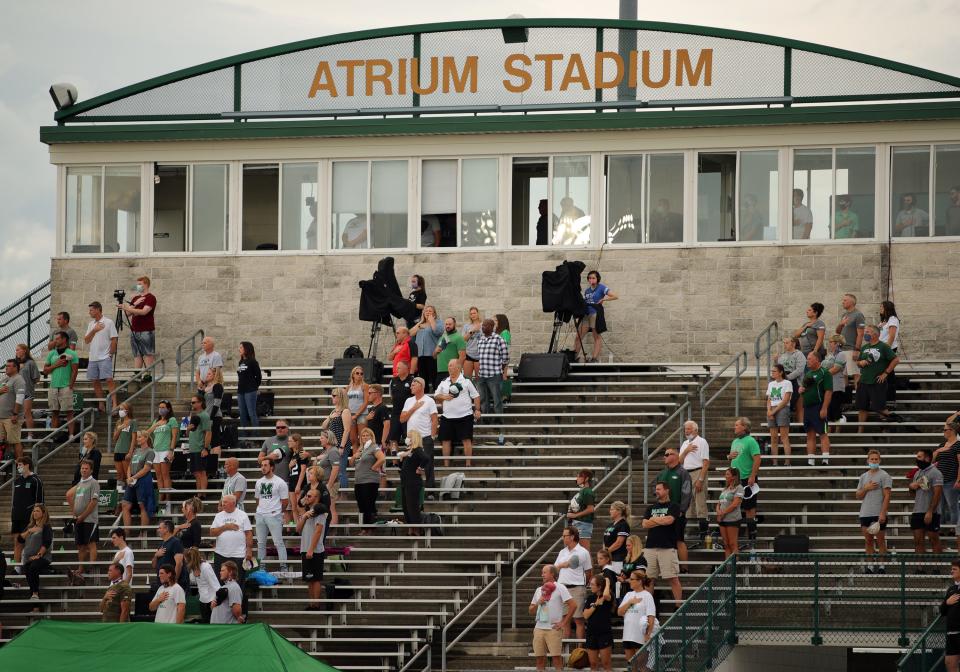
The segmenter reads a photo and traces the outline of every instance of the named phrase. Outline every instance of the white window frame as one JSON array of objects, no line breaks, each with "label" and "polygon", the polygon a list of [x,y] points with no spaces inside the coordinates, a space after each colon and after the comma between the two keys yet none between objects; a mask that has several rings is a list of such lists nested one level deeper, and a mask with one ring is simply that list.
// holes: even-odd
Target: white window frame
[{"label": "white window frame", "polygon": [[[415,246],[412,250],[421,253],[447,253],[458,250],[483,251],[502,249],[502,222],[504,218],[504,213],[502,209],[503,175],[502,155],[483,155],[433,156],[417,157],[416,162],[417,169],[415,189],[413,199],[416,205],[415,216],[413,220],[418,225],[413,227],[415,235]],[[492,160],[496,162],[498,191],[496,198],[498,206],[496,231],[497,237],[496,241],[493,245],[481,246],[462,246],[462,168],[464,160]],[[440,247],[422,247],[420,239],[419,222],[422,218],[423,176],[423,163],[431,161],[448,161],[457,160],[456,191],[456,246]]]},{"label": "white window frame", "polygon": [[[146,255],[161,257],[173,257],[185,255],[196,256],[226,256],[235,254],[239,247],[237,236],[240,226],[231,226],[231,221],[238,221],[239,205],[237,201],[239,186],[238,166],[241,162],[225,161],[192,161],[188,162],[164,161],[149,165],[164,166],[183,166],[187,168],[186,183],[186,219],[185,244],[186,250],[165,252],[153,250],[154,220],[154,191],[152,178],[147,209],[149,216],[149,251]],[[193,250],[193,204],[194,200],[193,177],[194,167],[206,165],[227,166],[226,186],[227,190],[225,206],[226,216],[224,238],[224,250]]]},{"label": "white window frame", "polygon": [[[412,253],[419,251],[412,245],[414,215],[419,213],[419,204],[414,205],[417,188],[413,169],[416,165],[417,157],[359,157],[355,158],[331,158],[326,161],[325,218],[322,234],[325,238],[327,247],[321,246],[321,252],[329,254],[371,254],[387,253],[391,254]],[[355,249],[334,248],[332,239],[333,227],[333,185],[334,163],[367,163],[366,219],[367,223],[367,243],[370,239],[372,191],[372,163],[377,162],[405,162],[407,166],[407,247],[399,248],[383,248],[367,247]],[[416,233],[419,238],[419,225]]]},{"label": "white window frame", "polygon": [[[58,188],[57,207],[59,225],[57,233],[57,249],[66,257],[87,258],[91,257],[118,258],[140,257],[150,253],[145,247],[145,232],[150,228],[152,234],[152,211],[149,220],[146,216],[145,173],[147,164],[140,162],[120,162],[116,163],[79,163],[62,165],[58,171],[57,184]],[[105,203],[106,173],[107,168],[133,168],[138,168],[140,175],[140,217],[138,237],[138,250],[133,252],[104,252],[105,227],[104,207]],[[86,168],[100,168],[100,207],[99,214],[100,252],[73,252],[67,250],[68,242],[66,238],[67,214],[67,198],[68,174],[70,169],[83,169]]]},{"label": "white window frame", "polygon": [[[899,147],[911,147],[926,146],[929,152],[928,175],[930,193],[929,228],[929,237],[893,237],[893,211],[889,212],[887,218],[887,234],[896,244],[906,243],[910,244],[940,242],[953,242],[960,241],[960,235],[946,236],[935,236],[936,224],[935,218],[936,214],[935,184],[936,174],[936,150],[938,146],[960,146],[960,139],[952,141],[916,142],[907,141],[887,144],[889,152],[885,162],[888,172],[886,183],[888,187],[887,202],[888,208],[893,194],[892,178],[893,174],[892,167],[893,149]],[[956,181],[960,184],[960,175]]]}]

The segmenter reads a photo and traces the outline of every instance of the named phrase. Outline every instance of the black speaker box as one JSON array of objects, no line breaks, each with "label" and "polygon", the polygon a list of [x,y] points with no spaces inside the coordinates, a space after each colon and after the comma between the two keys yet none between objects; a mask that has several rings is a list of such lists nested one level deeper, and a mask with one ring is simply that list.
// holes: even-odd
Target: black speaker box
[{"label": "black speaker box", "polygon": [[810,552],[810,538],[805,535],[780,535],[774,538],[773,548],[774,553],[797,554],[806,554]]},{"label": "black speaker box", "polygon": [[565,380],[569,373],[569,358],[563,353],[526,353],[522,355],[517,374],[518,379],[525,382],[536,381],[558,381]]},{"label": "black speaker box", "polygon": [[383,376],[383,365],[379,360],[372,358],[340,358],[334,360],[333,371],[333,384],[341,386],[349,384],[350,380],[350,373],[355,366],[362,367],[364,374],[364,381],[368,383],[381,383]]}]

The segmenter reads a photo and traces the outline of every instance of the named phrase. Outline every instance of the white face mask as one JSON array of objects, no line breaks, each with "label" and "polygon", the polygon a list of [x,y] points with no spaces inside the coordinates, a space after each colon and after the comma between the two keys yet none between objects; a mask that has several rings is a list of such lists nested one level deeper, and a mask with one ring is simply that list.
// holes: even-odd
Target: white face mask
[{"label": "white face mask", "polygon": [[127,411],[124,409],[120,409],[118,412],[119,417],[124,418],[127,416]]},{"label": "white face mask", "polygon": [[404,442],[406,446],[410,446],[411,444],[411,440],[408,436],[407,438],[405,438]]},{"label": "white face mask", "polygon": [[17,468],[17,473],[22,476],[24,472],[23,466],[22,465],[18,465]]},{"label": "white face mask", "polygon": [[696,437],[695,436],[693,433],[685,433],[685,439],[689,441]]},{"label": "white face mask", "polygon": [[137,293],[141,293],[144,291],[144,287],[142,284],[138,283],[135,286],[135,290]]},{"label": "white face mask", "polygon": [[372,441],[371,440],[367,440],[364,444],[364,448],[368,448],[372,443]]}]

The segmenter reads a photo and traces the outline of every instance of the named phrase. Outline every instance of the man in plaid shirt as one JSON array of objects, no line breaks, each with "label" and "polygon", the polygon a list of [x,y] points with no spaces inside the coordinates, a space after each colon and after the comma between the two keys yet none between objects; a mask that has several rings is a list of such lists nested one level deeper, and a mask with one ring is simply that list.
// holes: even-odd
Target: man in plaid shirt
[{"label": "man in plaid shirt", "polygon": [[482,334],[479,339],[478,351],[479,355],[479,377],[477,386],[481,395],[482,411],[485,414],[492,412],[502,414],[503,410],[501,392],[501,381],[505,378],[509,359],[509,348],[503,338],[494,332],[495,320],[487,318],[482,323]]}]

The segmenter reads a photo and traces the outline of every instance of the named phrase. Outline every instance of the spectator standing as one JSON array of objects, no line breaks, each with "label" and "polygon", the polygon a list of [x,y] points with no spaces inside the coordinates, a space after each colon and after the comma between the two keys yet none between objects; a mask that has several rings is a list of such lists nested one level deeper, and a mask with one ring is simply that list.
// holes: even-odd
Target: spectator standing
[{"label": "spectator standing", "polygon": [[[948,588],[939,608],[940,615],[945,618],[946,637],[944,662],[947,672],[958,672],[960,668],[960,605],[960,559],[952,561],[950,569],[950,577],[953,583]],[[952,190],[960,194],[960,186]],[[957,220],[960,224],[960,215]],[[960,212],[960,206],[956,209]]]},{"label": "spectator standing", "polygon": [[740,481],[740,475],[737,469],[729,466],[724,472],[725,486],[719,495],[716,507],[716,517],[723,545],[725,559],[736,553],[738,548],[739,527],[742,519],[741,504],[744,498],[744,489]]},{"label": "spectator standing", "polygon": [[604,584],[604,594],[610,598],[612,598],[611,607],[615,607],[618,600],[619,591],[618,576],[610,567],[611,558],[609,552],[604,549],[600,549],[596,554],[596,564],[597,570],[593,576],[603,578]]},{"label": "spectator standing", "polygon": [[226,459],[224,464],[226,476],[222,488],[221,497],[228,495],[234,495],[236,506],[240,511],[244,510],[243,504],[247,488],[247,479],[239,470],[239,459],[235,457],[231,457]]},{"label": "spectator standing", "polygon": [[801,382],[800,390],[804,411],[803,425],[806,435],[806,448],[809,466],[814,466],[817,437],[819,437],[821,450],[821,460],[823,465],[829,465],[830,449],[830,441],[827,426],[828,411],[832,393],[832,375],[821,364],[819,355],[813,351],[807,355],[807,370]]},{"label": "spectator standing", "polygon": [[[553,565],[559,570],[559,583],[567,588],[576,605],[575,611],[572,618],[576,628],[576,638],[584,639],[585,629],[583,606],[586,598],[587,584],[592,575],[592,565],[589,551],[580,545],[579,533],[575,527],[571,526],[564,529],[562,536],[562,546]],[[568,621],[564,630],[564,637],[568,639],[571,635],[571,625]]]},{"label": "spectator standing", "polygon": [[382,449],[386,450],[389,443],[389,437],[391,420],[390,411],[383,402],[383,388],[379,383],[369,384],[367,390],[367,408],[365,418],[367,426],[373,431],[376,442]]},{"label": "spectator standing", "polygon": [[684,441],[679,448],[679,459],[683,469],[690,475],[693,490],[689,508],[685,511],[685,518],[697,520],[699,540],[696,545],[702,545],[708,531],[708,510],[707,506],[708,480],[710,463],[708,442],[699,435],[699,427],[696,422],[689,420],[684,423]]},{"label": "spectator standing", "polygon": [[499,417],[503,412],[503,404],[501,392],[501,382],[506,379],[508,374],[509,348],[500,336],[494,333],[494,321],[489,318],[482,322],[482,335],[477,339],[478,365],[478,382],[483,414],[496,413]]},{"label": "spectator standing", "polygon": [[199,550],[194,547],[185,549],[184,557],[188,570],[194,577],[197,585],[201,619],[203,623],[210,623],[212,606],[216,596],[217,591],[221,586],[216,572],[210,563],[202,559]]},{"label": "spectator standing", "polygon": [[[494,331],[502,338],[508,347],[508,351],[511,346],[512,336],[509,321],[505,314],[496,314],[494,318],[495,322],[495,327]],[[501,386],[501,394],[504,401],[508,401],[512,396],[512,380],[505,376]]]},{"label": "spectator standing", "polygon": [[290,461],[293,456],[290,444],[290,423],[285,419],[276,419],[275,426],[275,436],[267,437],[262,444],[258,457],[258,462],[268,458],[273,464],[275,474],[289,484],[290,476]]},{"label": "spectator standing", "polygon": [[99,540],[99,498],[100,488],[98,482],[93,476],[93,463],[85,459],[80,464],[81,480],[67,491],[66,496],[73,518],[75,541],[77,546],[78,566],[77,570],[68,570],[68,575],[73,582],[82,584],[84,580],[84,562],[97,563],[97,544]]},{"label": "spectator standing", "polygon": [[128,581],[124,580],[124,569],[118,562],[111,562],[107,570],[107,575],[109,582],[108,588],[101,600],[99,608],[102,622],[129,622],[130,618],[131,605],[134,600],[134,594]]},{"label": "spectator standing", "polygon": [[339,387],[332,390],[331,397],[334,407],[330,414],[321,425],[322,430],[328,429],[334,433],[336,440],[340,457],[339,472],[340,491],[345,491],[348,485],[347,464],[350,453],[350,432],[352,425],[352,415],[349,410],[345,388]]},{"label": "spectator standing", "polygon": [[79,340],[77,333],[70,325],[70,314],[64,310],[56,314],[55,319],[55,326],[51,331],[47,349],[51,350],[57,347],[55,340],[58,333],[63,332],[66,334],[66,345],[64,347],[76,351]]},{"label": "spectator standing", "polygon": [[14,480],[11,514],[11,533],[14,537],[14,563],[19,564],[21,560],[22,544],[18,535],[26,529],[30,523],[35,506],[44,503],[44,491],[43,484],[39,476],[32,471],[33,463],[31,456],[24,455],[16,459],[16,465],[17,475]]},{"label": "spectator standing", "polygon": [[376,442],[373,432],[370,428],[366,427],[360,433],[359,442],[353,451],[353,455],[349,458],[350,464],[355,467],[355,478],[354,493],[360,516],[361,529],[358,534],[365,536],[373,533],[371,526],[375,525],[377,516],[376,503],[379,491],[380,471],[385,461],[385,455]]},{"label": "spectator standing", "polygon": [[40,576],[48,571],[51,565],[51,549],[53,541],[53,532],[49,520],[49,515],[45,506],[38,503],[32,507],[28,525],[18,536],[18,540],[22,547],[23,563],[21,569],[22,573],[27,577],[31,600],[39,600]]},{"label": "spectator standing", "polygon": [[795,412],[795,416],[799,422],[803,422],[803,409],[799,392],[799,383],[805,371],[806,360],[803,354],[799,349],[799,339],[792,337],[785,337],[783,341],[784,352],[778,357],[778,363],[783,366],[785,375],[792,387],[791,403]]},{"label": "spectator standing", "polygon": [[473,448],[474,422],[481,418],[480,393],[471,380],[462,374],[459,360],[451,360],[448,365],[449,376],[438,385],[433,398],[443,406],[439,421],[439,440],[441,441],[445,467],[450,467],[450,457],[455,442],[463,445],[466,467],[471,467]]},{"label": "spectator standing", "polygon": [[304,447],[302,435],[294,432],[290,437],[288,442],[290,453],[288,464],[288,489],[292,496],[290,500],[291,509],[284,513],[291,516],[286,523],[295,525],[302,488],[308,484],[307,471],[311,462],[311,455]]},{"label": "spectator standing", "polygon": [[114,460],[118,483],[126,482],[129,477],[129,470],[128,459],[131,448],[138,445],[138,425],[133,416],[132,407],[128,402],[121,403],[117,410],[118,419],[113,431],[113,438]]},{"label": "spectator standing", "polygon": [[[887,300],[881,302],[879,330],[879,340],[887,344],[895,355],[899,356],[899,347],[901,339],[901,323],[896,311],[895,304],[891,301]],[[891,371],[887,379],[887,401],[890,405],[896,402],[897,391],[895,371]]]},{"label": "spectator standing", "polygon": [[423,449],[421,434],[416,430],[411,430],[408,435],[409,444],[407,450],[403,451],[398,454],[400,461],[400,473],[402,496],[402,505],[409,536],[420,536],[420,530],[416,527],[421,521],[421,493],[423,486],[422,474],[427,466],[428,459]]},{"label": "spectator standing", "polygon": [[268,531],[276,547],[281,572],[287,572],[287,553],[283,538],[282,512],[287,509],[289,494],[286,481],[275,475],[272,461],[268,459],[261,459],[260,464],[262,476],[255,485],[255,496],[257,503],[255,518],[256,522],[257,552],[259,562],[262,566],[267,556],[267,539]]},{"label": "spectator standing", "polygon": [[[939,555],[942,551],[939,533],[940,527],[940,517],[939,508],[943,490],[943,475],[932,463],[932,450],[925,448],[916,452],[916,461],[917,469],[908,487],[914,494],[914,504],[910,522],[910,526],[913,533],[915,553],[920,554],[926,553],[925,540],[929,539],[934,553]],[[918,567],[917,573],[924,573],[924,567]]]},{"label": "spectator standing", "polygon": [[593,472],[588,469],[583,469],[577,474],[576,482],[578,490],[571,500],[568,506],[567,516],[568,524],[577,529],[579,536],[579,543],[589,552],[593,528],[596,496],[592,486]]},{"label": "spectator standing", "polygon": [[832,334],[828,342],[828,354],[822,365],[832,374],[833,392],[828,410],[828,419],[833,425],[833,431],[838,433],[841,422],[845,422],[843,411],[844,404],[848,401],[847,384],[847,361],[854,358],[855,352],[842,350],[843,337],[837,334]]},{"label": "spectator standing", "polygon": [[327,476],[326,486],[329,492],[331,500],[330,511],[330,521],[333,526],[338,525],[338,517],[336,509],[336,503],[339,499],[340,487],[339,481],[340,459],[340,453],[335,434],[330,430],[321,431],[321,454],[315,459],[315,464],[321,468]]},{"label": "spectator standing", "polygon": [[195,380],[198,392],[202,395],[207,409],[212,408],[214,401],[214,385],[223,385],[223,373],[224,362],[221,354],[215,350],[215,342],[212,337],[206,336],[201,340],[201,350],[197,359],[197,368],[195,372]]},{"label": "spectator standing", "polygon": [[894,371],[900,360],[887,344],[879,340],[879,330],[874,325],[868,325],[865,330],[862,344],[856,364],[860,370],[859,382],[857,386],[856,401],[858,412],[859,432],[865,432],[865,424],[870,412],[877,413],[886,420],[896,419],[886,407],[887,377]]},{"label": "spectator standing", "polygon": [[854,384],[858,381],[860,372],[856,364],[856,353],[861,349],[866,323],[865,315],[857,309],[857,296],[848,293],[843,295],[841,302],[843,311],[840,321],[835,329],[835,333],[843,337],[842,351],[853,351],[853,355],[847,360],[847,375],[854,377]]},{"label": "spectator standing", "polygon": [[[859,522],[864,539],[867,558],[865,574],[882,574],[886,571],[879,561],[887,552],[885,534],[888,513],[892,490],[892,479],[888,473],[881,468],[881,457],[878,450],[872,449],[867,453],[867,462],[868,470],[860,476],[855,497],[861,501],[859,513]],[[870,565],[869,556],[874,555],[876,562]]]},{"label": "spectator standing", "polygon": [[242,611],[243,595],[242,590],[237,581],[239,573],[239,567],[233,561],[227,561],[220,567],[219,574],[222,586],[215,595],[215,600],[211,603],[212,609],[210,624],[245,624],[246,618]]},{"label": "spectator standing", "polygon": [[446,377],[450,361],[457,360],[463,367],[466,357],[466,343],[462,335],[457,330],[455,317],[447,317],[444,322],[444,331],[440,338],[434,351],[437,368],[437,375],[434,382],[435,387]]},{"label": "spectator standing", "polygon": [[100,468],[102,460],[102,454],[96,445],[97,441],[97,434],[91,431],[86,431],[81,438],[81,447],[79,453],[79,457],[70,486],[76,485],[81,479],[81,465],[84,460],[90,461],[92,465],[92,478],[99,479]]},{"label": "spectator standing", "polygon": [[140,513],[140,523],[143,528],[147,528],[156,508],[153,472],[154,454],[151,437],[142,433],[138,435],[136,449],[130,453],[128,469],[129,473],[124,494],[122,507],[124,526],[129,529],[131,525],[132,506],[138,506]]},{"label": "spectator standing", "polygon": [[[135,294],[130,298],[129,303],[119,303],[118,308],[130,319],[130,343],[134,358],[135,366],[139,369],[151,367],[155,360],[156,350],[155,317],[157,305],[157,299],[150,291],[150,279],[146,276],[137,277],[135,288]],[[144,376],[144,382],[148,382],[151,378],[148,374]]]},{"label": "spectator standing", "polygon": [[[406,400],[399,418],[401,422],[406,423],[408,431],[417,431],[421,435],[426,463],[423,468],[426,476],[426,486],[428,490],[436,487],[434,468],[434,441],[438,431],[438,411],[435,401],[424,393],[425,384],[422,378],[416,376],[411,385],[413,396]],[[426,498],[436,500],[436,494],[430,493]]]},{"label": "spectator standing", "polygon": [[309,601],[307,610],[317,611],[322,609],[321,601],[323,586],[325,552],[323,541],[328,517],[328,513],[318,513],[316,507],[320,504],[319,497],[319,490],[311,489],[306,492],[303,510],[298,516],[296,529],[301,536],[300,542],[302,579],[307,582]]},{"label": "spectator standing", "polygon": [[611,657],[613,642],[613,636],[611,620],[615,602],[607,589],[606,580],[602,574],[596,574],[591,579],[589,585],[590,591],[586,598],[583,608],[583,615],[586,622],[586,634],[584,647],[587,651],[590,662],[591,670],[602,670],[606,672],[611,672]]},{"label": "spectator standing", "polygon": [[251,561],[253,557],[253,546],[252,527],[248,515],[237,507],[236,496],[227,494],[221,498],[221,509],[215,516],[211,525],[211,536],[215,537],[214,548],[214,568],[218,574],[223,563],[229,560],[235,562],[241,569],[245,560]]},{"label": "spectator standing", "polygon": [[466,346],[465,353],[465,358],[463,364],[464,372],[468,378],[473,378],[477,375],[477,371],[479,360],[479,352],[478,350],[479,338],[482,332],[482,321],[479,310],[476,306],[471,306],[468,312],[468,322],[463,325],[460,332]]},{"label": "spectator standing", "polygon": [[[943,428],[944,444],[933,452],[933,460],[944,479],[943,488],[943,496],[941,504],[941,526],[952,525],[960,529],[960,472],[960,465],[958,465],[958,453],[960,453],[960,441],[958,435],[960,424],[955,421],[946,421]],[[960,535],[958,535],[958,544],[960,544]]]},{"label": "spectator standing", "polygon": [[[34,425],[33,410],[33,402],[36,384],[40,381],[40,371],[30,352],[29,347],[25,344],[18,344],[15,349],[20,374],[24,383],[24,398],[23,405],[24,425],[29,429],[33,429]],[[72,393],[71,395],[71,409],[72,407]]]},{"label": "spectator standing", "polygon": [[555,566],[545,565],[541,571],[542,586],[538,587],[528,608],[528,613],[535,617],[533,647],[538,672],[542,672],[546,669],[547,655],[551,657],[556,672],[561,672],[563,668],[562,653],[562,632],[566,630],[576,610],[576,604],[566,587],[558,583],[559,571]]},{"label": "spectator standing", "polygon": [[159,490],[161,503],[168,501],[169,496],[167,492],[172,488],[172,480],[170,474],[170,465],[173,459],[180,428],[171,404],[168,400],[161,400],[158,405],[158,417],[145,432],[147,436],[151,437],[154,454],[154,460],[153,467]]},{"label": "spectator standing", "polygon": [[821,317],[825,307],[822,303],[816,302],[807,307],[806,313],[807,321],[792,335],[800,341],[800,350],[805,356],[811,352],[817,352],[822,359],[825,353],[825,338],[826,326]]},{"label": "spectator standing", "polygon": [[[618,614],[624,619],[623,634],[623,642],[625,660],[630,661],[651,638],[659,628],[659,622],[656,615],[656,606],[651,592],[645,589],[645,578],[640,572],[633,572],[629,578],[630,592],[625,594],[618,609]],[[640,666],[634,669],[655,669],[655,663],[650,656],[646,662],[646,667]]]},{"label": "spectator standing", "polygon": [[349,383],[346,387],[348,406],[351,416],[350,442],[352,446],[357,445],[359,429],[367,424],[366,413],[368,402],[367,397],[368,385],[364,380],[364,372],[362,366],[355,366],[351,371]]},{"label": "spectator standing", "polygon": [[680,512],[675,518],[676,528],[676,543],[677,553],[681,565],[681,569],[685,574],[688,551],[685,541],[686,512],[691,505],[693,490],[691,477],[680,464],[678,451],[673,448],[666,448],[663,459],[665,467],[657,476],[656,482],[661,482],[667,485],[671,503],[676,504]]},{"label": "spectator standing", "polygon": [[[627,537],[625,544],[626,548],[626,556],[623,563],[623,567],[617,579],[621,587],[629,587],[629,576],[635,571],[641,571],[645,576],[647,569],[647,564],[644,555],[644,545],[642,540],[639,535],[632,534]],[[618,590],[621,594],[626,592],[626,590]]]},{"label": "spectator standing", "polygon": [[671,491],[667,482],[658,481],[655,486],[656,502],[648,508],[643,520],[642,525],[648,532],[644,556],[647,566],[647,576],[654,579],[663,578],[669,582],[675,602],[679,606],[682,602],[682,586],[679,578],[680,566],[677,550],[679,534],[678,529],[683,509],[671,500]]},{"label": "spectator standing", "polygon": [[110,531],[111,544],[117,549],[112,561],[122,567],[122,580],[132,587],[133,581],[134,559],[133,550],[126,544],[126,531],[122,528],[116,528]]},{"label": "spectator standing", "polygon": [[158,573],[160,585],[153,600],[149,603],[149,609],[156,612],[155,623],[184,623],[186,602],[184,589],[175,580],[176,571],[174,566],[167,564],[159,566]]},{"label": "spectator standing", "polygon": [[213,435],[211,418],[205,406],[205,398],[198,393],[191,398],[191,414],[189,422],[187,439],[189,454],[189,468],[195,479],[196,488],[201,492],[207,490],[208,480],[206,464]]},{"label": "spectator standing", "polygon": [[198,516],[203,510],[203,505],[201,499],[194,497],[184,501],[181,506],[181,510],[184,520],[184,522],[175,526],[175,531],[180,537],[184,549],[199,548],[202,540],[202,536],[201,525]]},{"label": "spectator standing", "polygon": [[791,402],[793,395],[793,387],[791,382],[785,379],[785,371],[782,364],[774,364],[771,370],[771,380],[768,384],[766,395],[767,409],[767,419],[771,441],[771,453],[773,457],[773,465],[779,465],[778,457],[779,453],[778,441],[782,441],[784,446],[785,464],[790,467],[790,457],[792,453],[789,436],[790,428]]},{"label": "spectator standing", "polygon": [[[102,305],[99,301],[93,301],[88,306],[88,310],[91,320],[88,324],[83,342],[89,346],[87,373],[87,379],[92,382],[94,393],[98,399],[103,397],[102,384],[105,382],[110,394],[110,404],[111,408],[116,405],[115,388],[113,373],[113,357],[116,353],[117,349],[118,332],[112,319],[103,316]],[[99,409],[102,413],[106,408],[104,402],[98,402]]]},{"label": "spectator standing", "polygon": [[395,344],[391,350],[389,356],[392,362],[392,372],[393,376],[397,376],[399,372],[398,366],[401,362],[405,362],[408,366],[411,373],[416,374],[418,369],[418,353],[416,342],[411,338],[409,328],[401,326],[396,329],[396,339]]},{"label": "spectator standing", "polygon": [[[618,296],[602,283],[600,273],[594,269],[587,274],[588,287],[584,289],[584,296],[587,306],[587,313],[578,326],[578,336],[576,340],[575,353],[578,359],[583,355],[586,362],[599,361],[603,341],[601,334],[606,331],[606,325],[603,304],[609,301],[617,300]],[[583,344],[583,339],[589,331],[593,333],[593,342],[592,357],[586,357],[586,350]]]},{"label": "spectator standing", "polygon": [[[408,295],[408,299],[415,309],[416,313],[412,320],[407,320],[407,327],[410,328],[415,324],[421,320],[422,312],[425,309],[427,297],[425,281],[422,275],[412,275],[410,278],[410,291]],[[414,368],[413,371],[418,371]]]},{"label": "spectator standing", "polygon": [[152,566],[157,573],[157,577],[162,584],[161,568],[169,565],[173,581],[189,588],[189,577],[184,560],[184,548],[179,538],[174,535],[175,528],[173,522],[169,520],[162,520],[158,526],[158,534],[161,540],[161,544],[155,552],[152,561]]},{"label": "spectator standing", "polygon": [[927,212],[917,207],[915,193],[906,193],[901,196],[899,210],[894,221],[892,235],[896,237],[926,237],[929,232],[928,228],[929,216]]},{"label": "spectator standing", "polygon": [[6,363],[4,380],[0,381],[0,443],[6,443],[14,448],[15,458],[20,458],[23,454],[21,439],[22,414],[26,393],[26,385],[19,373],[19,365],[16,359],[8,359]]},{"label": "spectator standing", "polygon": [[793,189],[792,196],[792,232],[794,240],[805,240],[810,238],[813,224],[813,218],[812,213],[809,207],[803,204],[804,192],[802,189]]},{"label": "spectator standing", "polygon": [[390,451],[394,453],[406,435],[406,428],[405,423],[401,422],[400,418],[405,402],[412,396],[411,387],[413,380],[406,363],[401,362],[397,368],[397,374],[391,379],[390,386],[391,406],[390,429],[388,437]]},{"label": "spectator standing", "polygon": [[65,413],[72,432],[72,425],[74,414],[73,391],[78,373],[78,366],[79,358],[76,351],[65,346],[69,335],[64,331],[58,331],[52,339],[53,347],[46,357],[43,369],[44,374],[50,376],[48,391],[48,408],[51,412],[51,426],[55,428],[60,427],[60,412]]},{"label": "spectator standing", "polygon": [[740,507],[745,518],[750,548],[755,547],[757,536],[757,524],[756,519],[758,499],[758,492],[754,487],[757,483],[761,460],[761,453],[759,445],[751,434],[751,421],[745,417],[735,419],[733,431],[734,435],[728,458],[731,462],[730,466],[738,470],[741,484],[744,488],[744,495]]},{"label": "spectator standing", "polygon": [[434,357],[438,344],[439,339],[444,332],[444,328],[437,317],[436,308],[431,305],[426,305],[420,318],[410,329],[410,334],[415,340],[418,356],[418,367],[417,372],[427,383],[428,391],[432,391],[437,377],[437,362]]},{"label": "spectator standing", "polygon": [[248,341],[242,341],[239,346],[239,359],[237,369],[238,382],[237,387],[237,398],[240,416],[240,425],[246,427],[259,427],[259,420],[257,412],[257,404],[258,390],[262,383],[262,372],[256,357],[255,349],[252,343]]},{"label": "spectator standing", "polygon": [[622,570],[627,551],[626,546],[626,541],[630,534],[629,518],[630,514],[626,504],[621,501],[615,501],[610,505],[609,512],[611,523],[605,530],[603,540],[604,547],[610,554],[611,558],[610,569],[619,574]]}]

